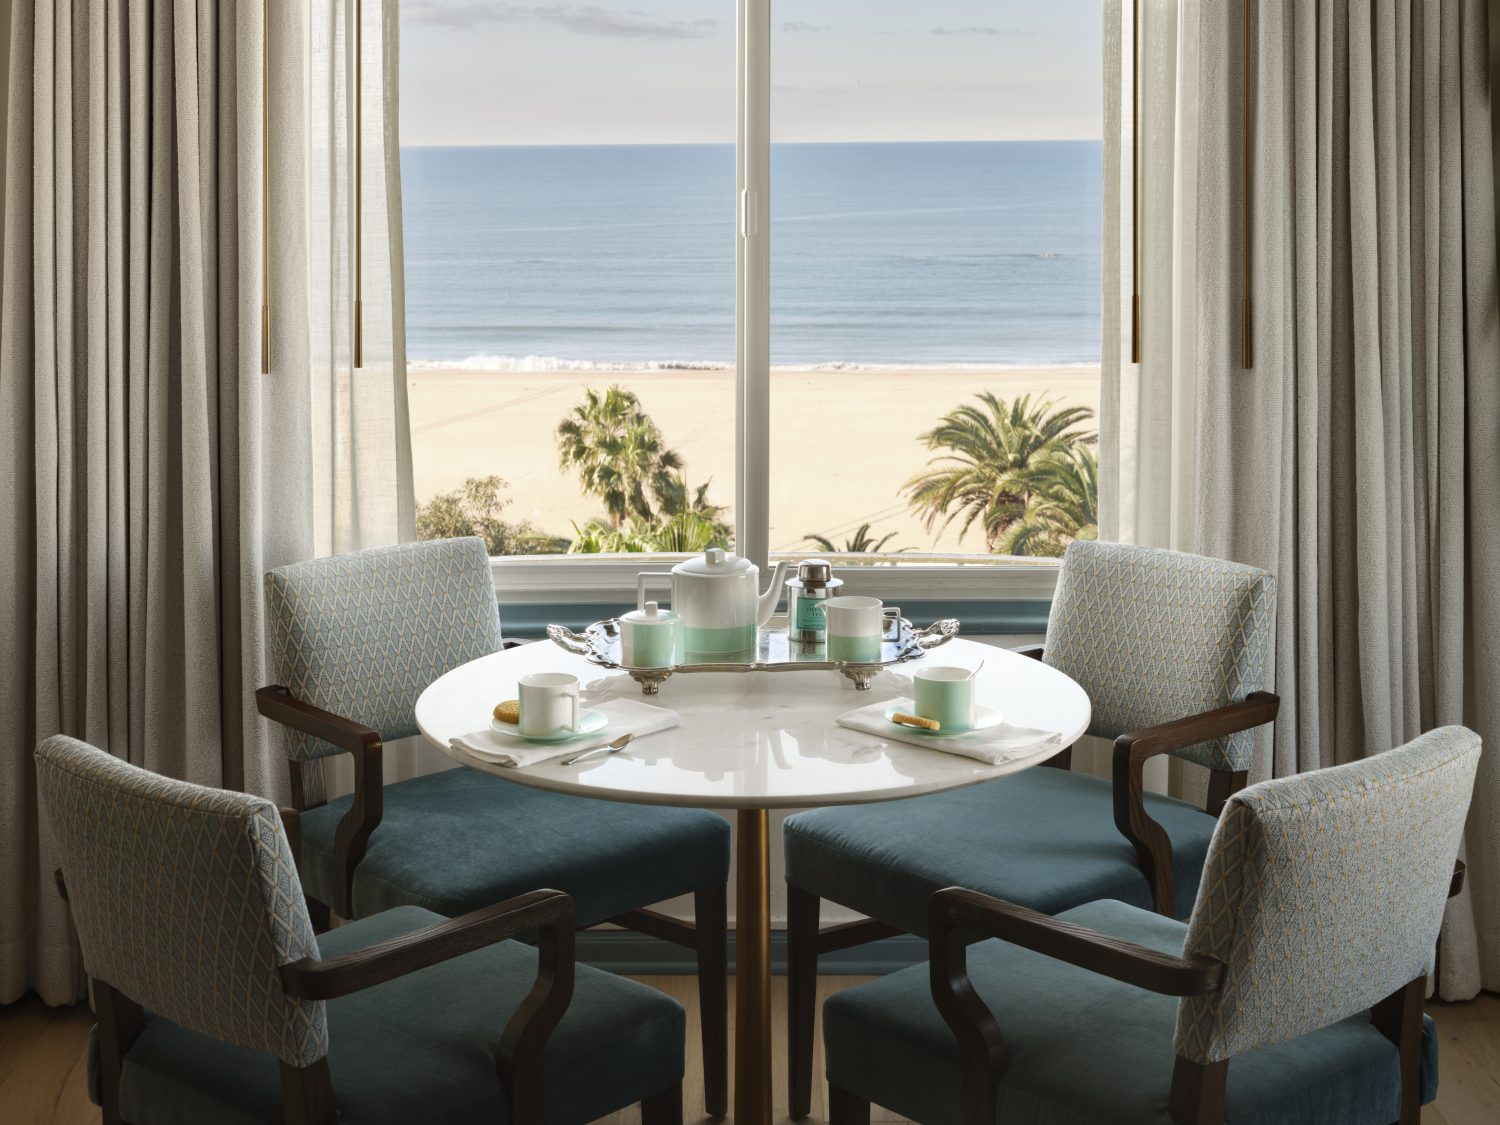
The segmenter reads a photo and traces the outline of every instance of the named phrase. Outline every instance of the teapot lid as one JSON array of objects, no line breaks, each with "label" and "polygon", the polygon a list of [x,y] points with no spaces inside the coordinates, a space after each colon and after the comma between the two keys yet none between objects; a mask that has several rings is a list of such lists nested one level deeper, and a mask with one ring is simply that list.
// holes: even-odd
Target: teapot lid
[{"label": "teapot lid", "polygon": [[694,575],[717,576],[727,576],[758,573],[758,568],[749,560],[718,547],[711,547],[701,555],[685,560],[674,567],[674,572]]}]

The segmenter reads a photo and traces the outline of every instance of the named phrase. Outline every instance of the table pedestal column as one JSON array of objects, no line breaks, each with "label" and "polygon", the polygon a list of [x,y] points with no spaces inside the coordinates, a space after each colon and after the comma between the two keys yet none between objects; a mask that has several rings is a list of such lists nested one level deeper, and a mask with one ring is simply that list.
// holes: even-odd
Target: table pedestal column
[{"label": "table pedestal column", "polygon": [[736,1125],[769,1125],[772,1118],[770,914],[769,845],[768,812],[764,809],[743,809],[738,812],[736,928],[736,1019],[734,1100]]}]

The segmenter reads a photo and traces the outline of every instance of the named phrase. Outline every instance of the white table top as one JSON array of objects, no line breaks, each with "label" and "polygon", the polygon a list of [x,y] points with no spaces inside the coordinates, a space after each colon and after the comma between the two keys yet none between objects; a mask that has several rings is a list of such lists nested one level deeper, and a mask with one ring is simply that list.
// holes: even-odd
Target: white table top
[{"label": "white table top", "polygon": [[[695,673],[672,676],[650,700],[626,673],[600,668],[545,641],[486,656],[445,674],[422,693],[415,708],[419,728],[432,743],[464,764],[522,784],[564,793],[636,803],[721,808],[798,808],[896,799],[965,786],[1023,770],[1058,752],[1055,747],[995,766],[951,754],[887,740],[836,725],[835,717],[858,706],[911,694],[910,674],[924,663],[983,668],[977,681],[978,703],[1001,710],[1010,724],[1059,731],[1065,748],[1087,729],[1092,709],[1086,694],[1076,682],[1038,661],[980,643],[955,639],[920,661],[880,672],[869,691],[859,691],[839,672],[773,673]],[[518,677],[536,671],[566,671],[580,676],[586,706],[623,696],[670,708],[682,717],[679,727],[638,739],[621,752],[569,767],[555,759],[522,769],[491,765],[451,750],[450,739],[487,728],[495,703],[515,697]]]}]

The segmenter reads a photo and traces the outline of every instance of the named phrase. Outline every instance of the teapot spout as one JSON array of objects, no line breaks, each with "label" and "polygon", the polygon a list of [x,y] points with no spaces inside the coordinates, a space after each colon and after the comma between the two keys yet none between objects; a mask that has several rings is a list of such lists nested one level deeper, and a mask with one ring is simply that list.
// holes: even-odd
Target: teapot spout
[{"label": "teapot spout", "polygon": [[773,614],[780,600],[788,564],[785,559],[776,564],[768,589],[759,596],[757,608],[757,625],[764,626]]}]

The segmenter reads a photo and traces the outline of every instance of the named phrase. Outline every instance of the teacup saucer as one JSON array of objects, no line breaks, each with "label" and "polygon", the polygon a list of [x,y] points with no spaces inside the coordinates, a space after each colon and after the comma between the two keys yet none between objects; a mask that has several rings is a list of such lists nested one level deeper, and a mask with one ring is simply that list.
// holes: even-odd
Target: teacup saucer
[{"label": "teacup saucer", "polygon": [[506,723],[496,719],[491,720],[491,727],[496,733],[528,742],[546,744],[563,743],[597,733],[605,728],[609,721],[608,715],[599,710],[589,709],[583,711],[580,716],[580,725],[578,730],[550,736],[526,736],[521,733],[519,725]]},{"label": "teacup saucer", "polygon": [[953,736],[970,734],[1000,725],[1005,720],[1002,712],[980,705],[975,706],[975,720],[973,726],[961,729],[951,729],[929,730],[924,728],[895,723],[891,717],[898,712],[912,714],[911,703],[893,703],[886,711],[884,717],[895,726],[907,732],[937,737],[942,736]]}]

